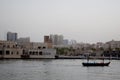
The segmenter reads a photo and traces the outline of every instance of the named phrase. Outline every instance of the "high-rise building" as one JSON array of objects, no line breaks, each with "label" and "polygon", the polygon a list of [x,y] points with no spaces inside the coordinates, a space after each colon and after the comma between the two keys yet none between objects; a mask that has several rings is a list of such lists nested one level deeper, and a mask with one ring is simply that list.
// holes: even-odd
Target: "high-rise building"
[{"label": "high-rise building", "polygon": [[50,41],[49,36],[44,36],[44,43],[48,43]]},{"label": "high-rise building", "polygon": [[17,33],[9,32],[7,32],[7,41],[16,41],[17,39]]},{"label": "high-rise building", "polygon": [[72,45],[77,43],[76,40],[72,40],[68,43]]},{"label": "high-rise building", "polygon": [[66,39],[64,39],[63,42],[64,45],[68,45],[68,42],[70,42]]},{"label": "high-rise building", "polygon": [[61,45],[63,44],[63,35],[58,35],[58,44]]},{"label": "high-rise building", "polygon": [[54,43],[54,35],[50,34],[50,39],[52,43],[53,45]]},{"label": "high-rise building", "polygon": [[44,43],[48,45],[47,46],[48,48],[52,48],[52,39],[51,41],[50,36],[46,35],[44,37]]},{"label": "high-rise building", "polygon": [[50,40],[52,41],[53,45],[62,45],[63,43],[63,35],[58,35],[54,34],[56,35],[50,35]]}]

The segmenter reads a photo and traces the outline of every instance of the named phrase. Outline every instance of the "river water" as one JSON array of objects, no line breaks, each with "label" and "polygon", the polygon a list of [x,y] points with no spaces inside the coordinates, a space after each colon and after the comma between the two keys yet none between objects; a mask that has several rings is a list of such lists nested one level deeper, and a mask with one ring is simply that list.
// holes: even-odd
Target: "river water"
[{"label": "river water", "polygon": [[67,59],[58,60],[60,59],[54,60],[49,59],[37,60],[33,59],[29,60],[18,60],[12,59],[14,60],[0,60],[0,80],[120,80],[120,61],[115,60],[111,61],[111,63],[109,67],[83,67],[82,64],[85,60],[76,59],[76,60],[69,59],[65,60]]}]

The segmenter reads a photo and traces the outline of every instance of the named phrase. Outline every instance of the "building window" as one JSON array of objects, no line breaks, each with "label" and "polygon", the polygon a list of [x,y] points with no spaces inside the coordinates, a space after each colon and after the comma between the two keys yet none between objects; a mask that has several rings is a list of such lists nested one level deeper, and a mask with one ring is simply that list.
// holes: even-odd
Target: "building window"
[{"label": "building window", "polygon": [[10,45],[7,45],[7,48],[10,48]]},{"label": "building window", "polygon": [[35,52],[33,52],[33,55],[35,55]]},{"label": "building window", "polygon": [[32,51],[30,51],[29,54],[32,55]]},{"label": "building window", "polygon": [[43,47],[44,50],[46,47]]},{"label": "building window", "polygon": [[11,55],[13,55],[13,52],[11,52]]},{"label": "building window", "polygon": [[31,55],[32,53],[30,50],[29,54]]},{"label": "building window", "polygon": [[14,48],[15,48],[14,44],[13,47]]},{"label": "building window", "polygon": [[33,52],[31,52],[31,55],[33,55]]},{"label": "building window", "polygon": [[36,55],[38,55],[38,52],[36,52]]},{"label": "building window", "polygon": [[17,50],[17,55],[19,55],[19,52]]},{"label": "building window", "polygon": [[39,52],[39,55],[42,55],[42,52]]},{"label": "building window", "polygon": [[3,45],[3,49],[4,48],[7,46]]},{"label": "building window", "polygon": [[41,49],[40,45],[39,47],[38,45],[38,49]]},{"label": "building window", "polygon": [[0,55],[4,54],[3,53],[2,49],[1,51],[0,49]]},{"label": "building window", "polygon": [[10,53],[10,51],[6,51],[6,55],[9,55]]}]

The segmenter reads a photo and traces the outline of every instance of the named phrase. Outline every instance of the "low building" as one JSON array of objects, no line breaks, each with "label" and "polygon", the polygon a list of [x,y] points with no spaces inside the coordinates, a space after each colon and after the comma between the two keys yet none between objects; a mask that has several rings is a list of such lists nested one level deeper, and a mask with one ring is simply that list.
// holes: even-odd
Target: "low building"
[{"label": "low building", "polygon": [[29,58],[53,58],[54,59],[56,54],[56,50],[54,49],[30,49],[28,52]]},{"label": "low building", "polygon": [[46,43],[34,42],[29,42],[23,43],[25,42],[21,43],[18,43],[18,44],[21,48],[29,50],[27,49],[41,49],[48,48]]},{"label": "low building", "polygon": [[16,48],[18,49],[14,48],[10,49],[12,48],[4,48],[3,53],[2,59],[3,58],[21,58],[22,52],[23,54],[23,49],[20,49]]},{"label": "low building", "polygon": [[105,43],[109,45],[109,48],[113,49],[118,48],[120,48],[120,41],[115,41],[113,40]]},{"label": "low building", "polygon": [[21,58],[22,52],[23,54],[23,49],[18,46],[17,46],[16,42],[8,41],[0,41],[0,58]]},{"label": "low building", "polygon": [[0,40],[0,48],[13,48],[17,47],[17,43],[12,41],[8,41]]},{"label": "low building", "polygon": [[30,42],[30,37],[22,37],[18,39],[17,38],[17,43],[26,43]]},{"label": "low building", "polygon": [[17,44],[16,42],[8,41],[0,41],[0,58],[55,58],[56,53],[56,49],[52,49],[47,47],[47,44],[43,43],[36,42],[32,42]]}]

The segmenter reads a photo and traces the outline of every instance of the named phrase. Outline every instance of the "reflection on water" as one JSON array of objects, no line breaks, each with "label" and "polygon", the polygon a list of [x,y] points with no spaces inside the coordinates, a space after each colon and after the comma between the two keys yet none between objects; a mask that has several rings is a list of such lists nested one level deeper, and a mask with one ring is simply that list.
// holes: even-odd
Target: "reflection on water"
[{"label": "reflection on water", "polygon": [[109,67],[83,67],[82,64],[83,60],[51,60],[50,59],[46,60],[35,60],[30,59],[32,60],[0,60],[0,80],[120,80],[120,71],[119,67],[120,65],[120,61],[112,61]]}]

